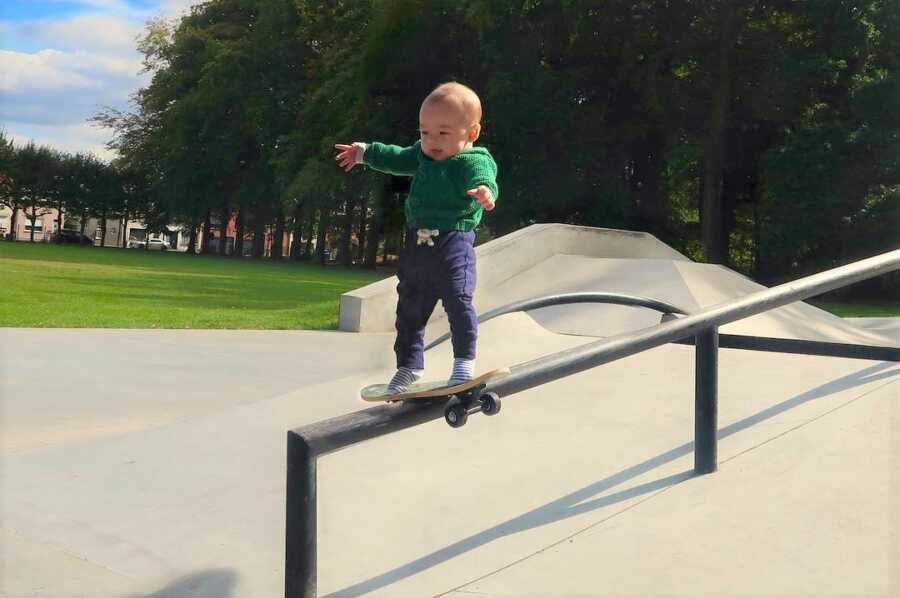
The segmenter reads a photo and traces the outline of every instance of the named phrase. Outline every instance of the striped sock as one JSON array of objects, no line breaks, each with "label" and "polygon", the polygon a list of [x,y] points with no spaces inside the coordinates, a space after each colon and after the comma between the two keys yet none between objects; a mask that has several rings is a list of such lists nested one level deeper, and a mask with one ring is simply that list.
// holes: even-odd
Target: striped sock
[{"label": "striped sock", "polygon": [[454,360],[452,373],[448,382],[448,386],[452,386],[470,381],[474,376],[475,360],[459,359],[458,358]]},{"label": "striped sock", "polygon": [[392,394],[398,394],[406,391],[410,385],[422,378],[424,370],[415,370],[401,366],[394,375],[388,385],[388,392]]}]

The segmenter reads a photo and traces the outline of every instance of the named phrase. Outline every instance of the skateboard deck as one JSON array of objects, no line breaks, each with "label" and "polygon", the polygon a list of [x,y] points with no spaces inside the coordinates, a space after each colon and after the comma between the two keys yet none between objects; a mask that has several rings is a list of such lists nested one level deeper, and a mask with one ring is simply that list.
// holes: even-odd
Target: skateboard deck
[{"label": "skateboard deck", "polygon": [[482,374],[463,384],[452,386],[447,386],[446,381],[417,382],[411,385],[405,392],[393,394],[387,392],[387,384],[370,385],[363,388],[360,393],[363,400],[371,402],[411,400],[441,397],[448,397],[477,387],[489,381],[510,375],[510,368],[500,368]]}]

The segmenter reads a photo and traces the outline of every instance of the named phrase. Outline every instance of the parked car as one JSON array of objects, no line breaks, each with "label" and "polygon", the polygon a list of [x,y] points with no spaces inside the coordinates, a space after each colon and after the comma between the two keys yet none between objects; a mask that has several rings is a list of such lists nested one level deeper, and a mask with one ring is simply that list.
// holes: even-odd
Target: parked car
[{"label": "parked car", "polygon": [[149,239],[149,241],[143,240],[131,240],[128,244],[128,248],[134,249],[153,250],[166,251],[172,248],[167,241],[160,239]]},{"label": "parked car", "polygon": [[148,250],[154,250],[165,251],[170,249],[169,243],[164,240],[160,239],[149,239],[144,248]]},{"label": "parked car", "polygon": [[74,230],[62,229],[54,236],[54,242],[60,244],[72,244],[87,245],[94,246],[94,240],[88,236]]}]

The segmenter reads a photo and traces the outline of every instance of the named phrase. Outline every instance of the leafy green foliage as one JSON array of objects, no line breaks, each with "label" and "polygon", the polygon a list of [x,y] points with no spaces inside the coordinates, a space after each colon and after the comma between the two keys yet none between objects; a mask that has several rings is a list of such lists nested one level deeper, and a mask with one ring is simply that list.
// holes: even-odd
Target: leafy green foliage
[{"label": "leafy green foliage", "polygon": [[397,182],[367,171],[343,172],[333,163],[334,143],[377,140],[407,145],[416,139],[419,102],[435,85],[451,79],[469,84],[479,92],[484,108],[482,144],[491,149],[500,167],[501,202],[483,221],[495,235],[535,222],[551,221],[649,231],[694,258],[727,263],[763,281],[775,281],[895,247],[900,223],[900,110],[900,5],[890,0],[797,2],[787,0],[638,2],[577,0],[508,2],[465,0],[215,0],[198,5],[178,22],[151,21],[139,46],[153,81],[137,93],[135,113],[101,112],[97,122],[114,127],[121,199],[92,199],[67,191],[74,205],[134,214],[158,226],[175,221],[196,229],[201,223],[234,217],[256,237],[275,222],[325,241],[339,235],[347,248],[352,234],[370,244],[397,237],[403,225]]}]

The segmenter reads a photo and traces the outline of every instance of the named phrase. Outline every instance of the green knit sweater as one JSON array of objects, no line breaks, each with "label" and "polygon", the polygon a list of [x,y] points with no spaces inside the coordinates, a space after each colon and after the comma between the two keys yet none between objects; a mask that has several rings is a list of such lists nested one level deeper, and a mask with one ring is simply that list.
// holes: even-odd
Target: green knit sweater
[{"label": "green knit sweater", "polygon": [[368,144],[363,156],[363,163],[378,171],[399,176],[412,176],[413,180],[405,205],[405,214],[408,227],[468,231],[477,227],[482,219],[483,208],[466,192],[483,184],[490,189],[496,202],[500,192],[496,182],[497,166],[487,149],[480,147],[471,147],[444,161],[435,161],[424,154],[420,148],[421,142],[417,141],[414,145],[405,148],[376,142]]}]

